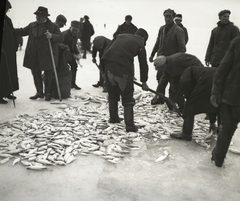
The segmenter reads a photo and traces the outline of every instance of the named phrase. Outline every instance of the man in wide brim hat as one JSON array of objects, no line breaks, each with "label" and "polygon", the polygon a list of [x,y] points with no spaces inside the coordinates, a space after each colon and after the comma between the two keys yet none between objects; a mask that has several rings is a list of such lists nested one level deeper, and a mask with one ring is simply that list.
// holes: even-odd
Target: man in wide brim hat
[{"label": "man in wide brim hat", "polygon": [[37,10],[37,11],[34,12],[35,15],[44,16],[50,16],[50,14],[48,14],[48,9],[46,7],[40,6],[39,6]]}]

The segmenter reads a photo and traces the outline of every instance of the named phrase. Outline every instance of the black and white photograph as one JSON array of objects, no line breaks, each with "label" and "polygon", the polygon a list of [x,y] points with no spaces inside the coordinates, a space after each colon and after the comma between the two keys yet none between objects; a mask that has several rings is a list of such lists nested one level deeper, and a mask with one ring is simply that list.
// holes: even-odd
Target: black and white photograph
[{"label": "black and white photograph", "polygon": [[67,0],[1,0],[0,44],[1,48],[0,65],[0,201],[203,201],[240,201],[240,131],[238,127],[240,120],[240,0]]}]

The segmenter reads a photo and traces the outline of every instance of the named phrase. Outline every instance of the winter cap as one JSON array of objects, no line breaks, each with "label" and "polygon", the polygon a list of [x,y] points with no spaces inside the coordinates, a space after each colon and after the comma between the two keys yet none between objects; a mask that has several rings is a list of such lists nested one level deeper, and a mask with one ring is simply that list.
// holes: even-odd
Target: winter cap
[{"label": "winter cap", "polygon": [[218,16],[220,17],[225,14],[228,13],[229,13],[229,16],[231,14],[230,10],[223,10],[219,12]]},{"label": "winter cap", "polygon": [[61,14],[57,16],[56,21],[62,22],[65,26],[67,21],[67,20],[65,16]]},{"label": "winter cap", "polygon": [[132,20],[132,16],[130,15],[126,15],[125,18],[125,20]]},{"label": "winter cap", "polygon": [[181,20],[182,22],[182,14],[176,14],[174,20]]},{"label": "winter cap", "polygon": [[11,3],[7,0],[6,3],[6,8],[7,10],[12,8]]},{"label": "winter cap", "polygon": [[166,16],[164,15],[169,14],[173,15],[174,18],[176,14],[175,11],[171,9],[168,9],[164,11],[163,15]]},{"label": "winter cap", "polygon": [[89,20],[89,18],[86,14],[84,17],[85,20]]},{"label": "winter cap", "polygon": [[80,27],[80,22],[76,20],[72,21],[71,22],[71,27],[81,28]]},{"label": "winter cap", "polygon": [[141,36],[145,38],[145,40],[146,42],[148,38],[148,34],[147,31],[142,28],[140,28],[134,33]]},{"label": "winter cap", "polygon": [[50,14],[48,14],[48,9],[45,7],[39,6],[37,10],[37,11],[34,12],[35,15],[42,16],[50,16]]},{"label": "winter cap", "polygon": [[156,70],[165,70],[163,67],[166,62],[167,61],[166,56],[160,55],[162,56],[158,56],[154,61],[154,65]]}]

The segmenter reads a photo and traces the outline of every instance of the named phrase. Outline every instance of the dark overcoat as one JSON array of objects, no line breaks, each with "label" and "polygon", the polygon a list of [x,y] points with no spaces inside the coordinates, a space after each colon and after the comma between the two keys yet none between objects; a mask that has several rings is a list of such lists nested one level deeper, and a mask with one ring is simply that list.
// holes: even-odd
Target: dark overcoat
[{"label": "dark overcoat", "polygon": [[57,24],[53,23],[48,18],[45,23],[41,24],[36,22],[36,21],[29,24],[29,25],[24,28],[16,29],[17,34],[23,36],[28,36],[27,46],[26,47],[23,65],[24,66],[28,68],[33,70],[37,68],[41,71],[49,70],[53,70],[53,65],[51,55],[49,44],[48,40],[45,34],[47,30],[52,34],[52,38],[50,40],[53,52],[54,59],[56,67],[58,64],[58,43],[61,43],[63,40],[63,36]]},{"label": "dark overcoat", "polygon": [[214,107],[211,103],[210,101],[211,91],[213,81],[214,73],[215,75],[217,69],[215,68],[206,67],[200,66],[193,66],[184,70],[180,80],[180,85],[184,95],[185,96],[187,100],[184,107],[184,111],[183,116],[194,115],[202,113],[216,113],[218,112],[218,108]]},{"label": "dark overcoat", "polygon": [[85,20],[83,24],[81,36],[80,40],[81,38],[82,48],[84,50],[90,50],[91,42],[90,44],[91,38],[91,36],[94,35],[95,32],[92,24],[87,20]]},{"label": "dark overcoat", "polygon": [[127,25],[125,21],[124,23],[119,26],[118,27],[116,31],[113,35],[114,39],[117,35],[121,34],[126,33],[132,34],[136,34],[135,33],[138,29],[135,25],[131,23],[132,24]]},{"label": "dark overcoat", "polygon": [[6,63],[6,69],[9,74],[8,76],[4,77],[4,79],[8,79],[11,80],[11,85],[12,91],[15,91],[19,89],[18,76],[17,69],[16,56],[16,52],[18,48],[18,38],[13,27],[13,25],[11,19],[7,16],[5,16],[4,21],[3,33],[2,44],[2,50],[3,48],[6,54],[6,59],[4,63]]},{"label": "dark overcoat", "polygon": [[208,46],[205,58],[205,62],[206,61],[210,62],[213,66],[214,67],[218,67],[227,50],[230,45],[231,40],[238,36],[239,36],[239,29],[230,22],[230,23],[225,26],[220,26],[220,22],[218,22],[218,26],[212,30],[209,43]]}]

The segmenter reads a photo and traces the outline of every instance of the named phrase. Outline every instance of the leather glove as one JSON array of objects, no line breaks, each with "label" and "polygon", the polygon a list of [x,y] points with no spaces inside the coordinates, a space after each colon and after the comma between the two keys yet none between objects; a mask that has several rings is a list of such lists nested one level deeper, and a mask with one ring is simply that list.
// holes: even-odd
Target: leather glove
[{"label": "leather glove", "polygon": [[149,57],[149,62],[151,62],[152,64],[153,60],[153,57],[151,57],[153,56]]},{"label": "leather glove", "polygon": [[216,123],[211,123],[209,127],[209,134],[212,130],[214,134],[217,133],[217,128],[215,124]]},{"label": "leather glove", "polygon": [[221,95],[219,94],[212,94],[210,98],[210,100],[212,104],[214,107],[218,107],[218,106],[221,102]]},{"label": "leather glove", "polygon": [[96,63],[96,58],[92,58],[92,62],[95,63]]},{"label": "leather glove", "polygon": [[142,82],[142,90],[147,91],[149,90],[149,88],[146,82]]}]

